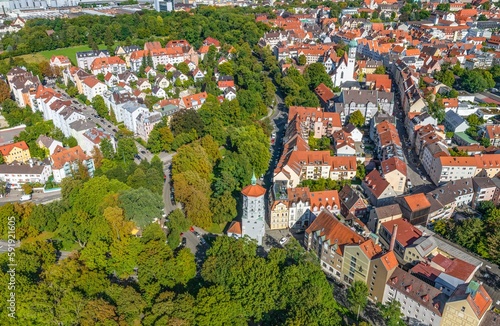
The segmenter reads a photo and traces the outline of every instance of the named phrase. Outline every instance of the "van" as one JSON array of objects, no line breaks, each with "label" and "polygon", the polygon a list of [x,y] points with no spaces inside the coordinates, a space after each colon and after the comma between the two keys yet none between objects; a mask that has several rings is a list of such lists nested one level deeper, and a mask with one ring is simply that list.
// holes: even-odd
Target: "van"
[{"label": "van", "polygon": [[27,195],[27,194],[23,195],[22,194],[20,201],[24,201],[31,200],[32,196],[31,194]]}]

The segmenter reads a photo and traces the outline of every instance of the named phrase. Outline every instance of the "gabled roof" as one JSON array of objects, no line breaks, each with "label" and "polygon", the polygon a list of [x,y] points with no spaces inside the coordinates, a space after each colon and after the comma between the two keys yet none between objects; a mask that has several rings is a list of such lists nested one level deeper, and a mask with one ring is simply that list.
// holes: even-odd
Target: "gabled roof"
[{"label": "gabled roof", "polygon": [[306,231],[309,234],[317,233],[318,237],[322,238],[324,243],[327,243],[331,246],[335,244],[338,246],[336,252],[341,255],[343,254],[344,245],[364,243],[364,238],[339,221],[334,215],[327,211],[324,211],[319,214]]},{"label": "gabled roof", "polygon": [[335,96],[335,95],[332,90],[325,85],[325,84],[322,83],[318,85],[315,90],[316,95],[325,103],[326,103],[330,100],[332,100]]},{"label": "gabled roof", "polygon": [[0,147],[0,151],[3,157],[4,156],[8,156],[13,149],[18,148],[22,150],[29,150],[28,146],[25,141],[20,141],[22,142],[18,142],[1,146]]},{"label": "gabled roof", "polygon": [[404,247],[410,246],[422,236],[422,232],[405,219],[395,219],[397,220],[388,221],[381,224],[388,232],[392,237],[393,228],[396,224],[398,227],[396,235],[396,240]]},{"label": "gabled roof", "polygon": [[383,178],[380,174],[378,170],[374,169],[367,175],[363,181],[363,183],[369,190],[374,196],[374,197],[378,199],[384,192],[387,188],[391,187],[389,182]]},{"label": "gabled roof", "polygon": [[418,193],[418,194],[414,194],[410,195],[404,197],[404,200],[412,212],[420,211],[420,210],[428,208],[431,206],[424,193]]},{"label": "gabled roof", "polygon": [[448,297],[439,290],[398,267],[393,273],[387,283],[392,288],[394,288],[398,291],[437,315],[441,316]]},{"label": "gabled roof", "polygon": [[63,168],[66,163],[71,163],[77,161],[81,162],[90,158],[89,155],[88,157],[79,145],[74,147],[66,149],[59,146],[55,149],[54,153],[51,157],[52,165],[53,169],[59,169]]},{"label": "gabled roof", "polygon": [[491,298],[482,285],[472,280],[469,284],[462,284],[458,286],[450,297],[449,302],[459,301],[466,300],[469,304],[478,319],[481,319],[486,312],[492,304],[492,300]]},{"label": "gabled roof", "polygon": [[407,176],[407,165],[402,160],[395,156],[391,158],[384,161],[383,160],[381,164],[382,172],[383,174],[387,174],[392,172],[396,170],[403,174],[405,176]]}]

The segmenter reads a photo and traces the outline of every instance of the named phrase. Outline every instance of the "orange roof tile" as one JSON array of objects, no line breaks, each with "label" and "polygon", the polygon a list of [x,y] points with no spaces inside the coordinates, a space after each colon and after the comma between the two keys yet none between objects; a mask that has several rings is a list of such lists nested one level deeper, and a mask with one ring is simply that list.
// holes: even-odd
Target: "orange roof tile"
[{"label": "orange roof tile", "polygon": [[337,244],[338,246],[336,252],[342,256],[345,245],[361,243],[365,240],[358,234],[342,223],[328,211],[324,211],[319,214],[306,231],[309,234],[317,232],[319,237],[323,237],[325,244],[327,241],[330,245]]},{"label": "orange roof tile", "polygon": [[226,233],[238,234],[240,235],[242,234],[242,230],[241,223],[238,221],[234,221],[231,225],[229,229],[228,229]]},{"label": "orange roof tile", "polygon": [[445,166],[477,166],[478,163],[474,157],[456,157],[446,156],[444,157],[440,157],[439,160],[442,167]]},{"label": "orange roof tile", "polygon": [[242,189],[241,193],[247,197],[258,197],[262,196],[266,193],[266,189],[259,185],[249,185]]},{"label": "orange roof tile", "polygon": [[424,193],[419,193],[417,194],[409,195],[403,198],[412,212],[414,212],[427,208],[429,208],[431,205]]},{"label": "orange roof tile", "polygon": [[386,160],[381,163],[382,172],[383,174],[387,174],[391,172],[396,170],[403,174],[405,176],[407,176],[407,166],[405,162],[404,162],[400,159],[396,157],[393,157]]},{"label": "orange roof tile", "polygon": [[392,237],[393,228],[396,224],[398,227],[396,237],[396,239],[404,248],[410,245],[422,236],[422,232],[415,227],[405,219],[395,219],[397,220],[388,221],[381,224],[389,233]]},{"label": "orange roof tile", "polygon": [[2,155],[2,156],[6,156],[10,154],[10,153],[14,148],[18,148],[24,150],[29,150],[29,148],[25,141],[20,141],[22,142],[18,142],[1,146],[0,147],[0,151]]},{"label": "orange roof tile", "polygon": [[387,270],[391,270],[397,267],[398,266],[398,262],[396,256],[393,251],[390,251],[386,253],[377,258],[381,260],[381,261]]},{"label": "orange roof tile", "polygon": [[53,164],[53,169],[60,169],[68,162],[83,161],[91,158],[85,154],[85,153],[79,145],[71,148],[66,149],[59,146],[55,149],[55,153],[51,155],[51,159]]}]

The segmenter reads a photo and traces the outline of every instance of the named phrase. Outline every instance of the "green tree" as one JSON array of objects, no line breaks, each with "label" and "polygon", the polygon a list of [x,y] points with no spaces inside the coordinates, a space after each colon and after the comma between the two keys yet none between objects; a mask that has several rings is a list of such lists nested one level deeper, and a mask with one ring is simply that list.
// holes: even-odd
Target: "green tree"
[{"label": "green tree", "polygon": [[401,306],[399,302],[395,300],[392,300],[388,302],[387,303],[380,306],[380,310],[381,314],[385,321],[387,326],[401,326],[406,325],[403,320],[404,316],[401,312]]},{"label": "green tree", "polygon": [[353,313],[357,314],[357,318],[359,321],[359,316],[360,312],[364,309],[367,304],[368,292],[368,288],[365,282],[359,281],[354,281],[350,288],[348,289],[347,294],[347,298],[349,305],[349,307]]},{"label": "green tree", "polygon": [[381,65],[382,66],[377,66],[377,67],[374,72],[374,74],[386,74],[386,71],[385,66]]},{"label": "green tree", "polygon": [[161,218],[162,214],[162,209],[164,206],[161,196],[153,193],[150,190],[142,188],[131,189],[122,193],[119,198],[121,207],[122,207],[125,213],[125,217],[129,220],[134,221],[136,225],[142,228],[153,222],[154,218]]},{"label": "green tree", "polygon": [[304,72],[304,76],[309,82],[309,89],[313,90],[322,83],[326,85],[327,87],[331,88],[333,87],[333,83],[330,77],[326,71],[325,66],[321,63],[314,63],[307,66]]},{"label": "green tree", "polygon": [[170,123],[170,127],[172,131],[174,136],[176,136],[182,133],[188,133],[195,130],[198,135],[202,134],[204,127],[203,121],[196,110],[180,110],[173,115]]},{"label": "green tree", "polygon": [[115,154],[113,146],[108,138],[104,138],[103,140],[102,138],[100,145],[100,149],[104,158],[110,160],[111,160],[114,158]]},{"label": "green tree", "polygon": [[168,227],[169,232],[167,237],[167,241],[169,246],[172,250],[178,247],[180,240],[180,233],[184,232],[188,230],[191,224],[189,220],[185,216],[181,209],[176,209],[170,213],[167,218],[168,222],[166,223]]},{"label": "green tree", "polygon": [[138,151],[135,143],[133,138],[127,137],[118,140],[117,148],[116,159],[121,160],[125,160],[130,161],[134,159],[134,155],[138,154]]},{"label": "green tree", "polygon": [[357,127],[363,127],[365,124],[365,119],[361,111],[357,110],[356,111],[352,113],[349,117],[349,123],[350,123]]},{"label": "green tree", "polygon": [[364,164],[365,163],[359,163],[358,161],[356,173],[356,178],[359,180],[363,180],[365,178],[366,174],[366,168]]},{"label": "green tree", "polygon": [[106,105],[102,96],[98,95],[96,95],[92,100],[92,105],[97,112],[101,117],[107,117],[109,113],[109,111]]},{"label": "green tree", "polygon": [[306,64],[307,63],[305,55],[301,54],[298,58],[298,64],[302,66]]}]

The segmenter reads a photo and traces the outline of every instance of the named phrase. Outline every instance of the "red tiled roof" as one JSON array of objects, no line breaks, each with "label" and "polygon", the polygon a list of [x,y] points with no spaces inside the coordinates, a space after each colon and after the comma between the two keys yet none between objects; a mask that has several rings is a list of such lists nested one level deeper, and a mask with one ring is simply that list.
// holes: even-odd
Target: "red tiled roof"
[{"label": "red tiled roof", "polygon": [[315,90],[316,95],[325,103],[334,98],[335,95],[334,94],[332,90],[325,85],[325,84],[322,83],[318,85]]},{"label": "red tiled roof", "polygon": [[258,197],[262,196],[266,193],[266,189],[259,185],[249,185],[242,189],[241,193],[247,197]]},{"label": "red tiled roof", "polygon": [[362,242],[365,240],[361,236],[342,223],[334,216],[330,212],[324,211],[319,214],[306,231],[309,235],[317,231],[319,237],[324,237],[324,242],[329,242],[331,246],[336,243],[338,246],[336,252],[341,255],[343,254],[344,246],[351,244],[357,244]]},{"label": "red tiled roof", "polygon": [[53,163],[53,169],[61,169],[66,162],[83,161],[91,158],[85,154],[85,153],[79,145],[76,146],[68,149],[66,149],[59,146],[55,149],[55,153],[51,155],[51,159]]},{"label": "red tiled roof", "polygon": [[1,146],[0,147],[0,151],[3,157],[4,156],[8,156],[13,149],[15,148],[19,148],[23,150],[29,150],[28,146],[25,141],[20,141],[22,142],[18,142]]},{"label": "red tiled roof", "polygon": [[381,163],[382,171],[383,174],[387,174],[391,172],[396,170],[400,172],[405,176],[407,176],[407,166],[405,162],[404,162],[400,159],[396,157],[392,157],[392,158],[386,160]]},{"label": "red tiled roof", "polygon": [[431,206],[430,202],[426,198],[425,194],[421,193],[410,195],[404,197],[404,199],[411,211],[414,212],[427,208]]},{"label": "red tiled roof", "polygon": [[231,225],[229,229],[228,229],[226,233],[238,234],[240,235],[242,234],[242,230],[241,223],[238,221],[233,221]]},{"label": "red tiled roof", "polygon": [[396,235],[396,239],[403,247],[407,247],[422,236],[422,232],[415,227],[405,219],[398,219],[389,221],[382,223],[382,226],[386,228],[387,231],[392,235],[394,225],[398,225],[397,233]]},{"label": "red tiled roof", "polygon": [[366,176],[363,182],[373,194],[377,199],[381,196],[386,189],[390,186],[389,182],[383,178],[380,174],[378,170],[374,169],[367,175]]}]

